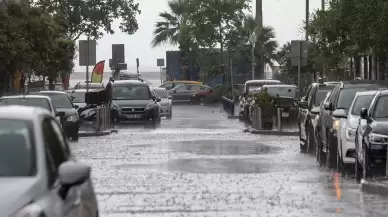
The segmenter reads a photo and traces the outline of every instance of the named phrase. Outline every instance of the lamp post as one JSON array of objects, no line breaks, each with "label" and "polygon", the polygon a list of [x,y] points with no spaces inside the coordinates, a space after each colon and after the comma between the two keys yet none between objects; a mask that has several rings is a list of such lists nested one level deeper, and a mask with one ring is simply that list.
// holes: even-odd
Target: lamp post
[{"label": "lamp post", "polygon": [[255,74],[255,60],[254,55],[255,45],[257,41],[257,37],[255,32],[252,32],[252,33],[249,38],[249,41],[252,47],[251,51],[252,57],[252,80],[254,80]]}]

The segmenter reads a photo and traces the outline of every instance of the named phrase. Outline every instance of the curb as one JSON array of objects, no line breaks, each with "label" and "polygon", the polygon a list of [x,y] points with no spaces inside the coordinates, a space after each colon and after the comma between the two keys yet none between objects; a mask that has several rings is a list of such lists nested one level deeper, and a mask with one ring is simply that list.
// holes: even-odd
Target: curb
[{"label": "curb", "polygon": [[227,116],[228,119],[239,119],[239,116]]},{"label": "curb", "polygon": [[246,132],[248,132],[252,134],[261,135],[270,135],[287,136],[299,136],[299,132],[297,131],[284,131],[280,132],[275,130],[259,130],[251,129],[247,129],[243,131]]},{"label": "curb", "polygon": [[388,194],[388,183],[387,181],[383,182],[376,182],[364,181],[362,184],[362,190],[367,193],[375,194],[383,196],[387,196]]},{"label": "curb", "polygon": [[118,133],[118,130],[114,129],[110,130],[102,131],[80,131],[79,134],[80,137],[91,137],[104,136],[109,135],[113,133]]}]

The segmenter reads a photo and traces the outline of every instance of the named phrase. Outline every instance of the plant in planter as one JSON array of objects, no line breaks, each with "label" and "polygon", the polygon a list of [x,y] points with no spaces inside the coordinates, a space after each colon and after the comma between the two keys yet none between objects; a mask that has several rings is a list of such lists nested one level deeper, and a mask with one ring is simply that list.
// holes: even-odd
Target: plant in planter
[{"label": "plant in planter", "polygon": [[274,99],[272,96],[270,96],[266,90],[263,90],[253,95],[254,102],[255,107],[260,107],[261,109],[263,128],[267,130],[272,130],[273,128],[273,119],[272,119],[275,114]]}]

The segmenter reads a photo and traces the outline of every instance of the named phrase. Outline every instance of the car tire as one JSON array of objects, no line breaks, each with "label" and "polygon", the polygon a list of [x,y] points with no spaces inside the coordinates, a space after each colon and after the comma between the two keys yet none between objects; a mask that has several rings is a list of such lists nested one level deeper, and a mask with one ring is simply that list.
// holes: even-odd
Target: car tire
[{"label": "car tire", "polygon": [[342,173],[344,170],[344,165],[341,155],[340,157],[340,152],[338,148],[337,153],[337,164],[336,168],[338,173]]},{"label": "car tire", "polygon": [[201,97],[199,100],[199,105],[205,105],[204,100],[205,102],[204,97]]},{"label": "car tire", "polygon": [[337,157],[337,153],[338,145],[334,145],[330,143],[332,143],[329,135],[326,136],[327,145],[326,162],[326,166],[330,169],[336,168],[337,162],[336,163]]},{"label": "car tire", "polygon": [[78,130],[70,137],[71,141],[78,141],[79,139],[79,131]]},{"label": "car tire", "polygon": [[[318,163],[321,167],[325,165],[325,155],[322,149],[322,141],[319,136],[317,139],[317,143],[318,142],[316,149],[316,158]],[[318,135],[320,135],[319,133]]]},{"label": "car tire", "polygon": [[306,144],[307,152],[308,153],[312,155],[316,154],[315,153],[315,144],[313,139],[311,135],[313,135],[312,130],[311,128],[307,128],[306,140]]}]

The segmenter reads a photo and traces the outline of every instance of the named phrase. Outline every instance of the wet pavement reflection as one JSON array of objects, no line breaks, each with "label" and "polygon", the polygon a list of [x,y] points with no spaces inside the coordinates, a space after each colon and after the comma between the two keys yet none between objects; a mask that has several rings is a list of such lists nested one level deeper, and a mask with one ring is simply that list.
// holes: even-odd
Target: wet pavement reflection
[{"label": "wet pavement reflection", "polygon": [[174,107],[172,120],[162,120],[161,125],[156,127],[140,125],[118,125],[119,132],[105,137],[93,138],[83,138],[77,143],[73,143],[73,149],[80,160],[92,165],[93,169],[92,174],[99,202],[101,217],[142,216],[301,216],[388,216],[388,198],[364,193],[352,178],[344,178],[338,174],[318,167],[314,158],[299,152],[299,141],[297,137],[287,137],[254,135],[243,133],[244,125],[237,120],[228,120],[218,107],[192,106],[179,105]]}]

